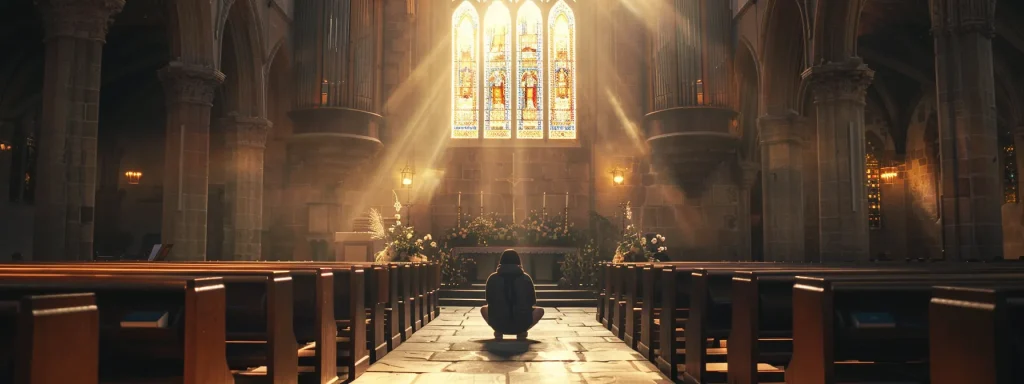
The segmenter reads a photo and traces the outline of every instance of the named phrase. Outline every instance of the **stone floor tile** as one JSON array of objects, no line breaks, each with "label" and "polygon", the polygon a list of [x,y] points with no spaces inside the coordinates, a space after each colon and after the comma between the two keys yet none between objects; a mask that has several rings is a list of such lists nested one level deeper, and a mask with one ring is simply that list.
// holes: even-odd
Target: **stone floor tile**
[{"label": "stone floor tile", "polygon": [[630,361],[637,369],[642,372],[660,372],[658,368],[654,364],[649,361]]},{"label": "stone floor tile", "polygon": [[577,312],[583,312],[587,308],[579,307],[557,307],[556,309],[560,312],[566,313]]},{"label": "stone floor tile", "polygon": [[558,337],[559,340],[565,342],[593,343],[609,342],[607,337],[588,337],[570,336],[565,337]]},{"label": "stone floor tile", "polygon": [[639,372],[629,361],[615,361],[613,362],[575,362],[567,364],[568,369],[572,372],[582,373],[593,372]]},{"label": "stone floor tile", "polygon": [[611,343],[605,342],[603,343],[579,343],[582,349],[581,350],[586,352],[597,351],[627,351],[625,352],[633,351],[629,346],[621,342],[617,343]]},{"label": "stone floor tile", "polygon": [[405,350],[396,350],[390,352],[385,356],[383,357],[381,361],[398,360],[409,360],[428,361],[433,354],[438,352],[427,351]]},{"label": "stone floor tile", "polygon": [[646,360],[643,356],[634,351],[612,351],[607,350],[603,351],[582,352],[585,360],[589,362],[596,361],[623,361]]},{"label": "stone floor tile", "polygon": [[456,331],[462,331],[454,328],[452,329],[422,329],[415,332],[415,335],[430,336],[450,336],[455,335]]},{"label": "stone floor tile", "polygon": [[404,342],[406,343],[424,343],[437,342],[439,337],[443,336],[429,336],[423,335],[415,334]]},{"label": "stone floor tile", "polygon": [[434,343],[404,343],[395,351],[424,351],[437,352],[446,351],[450,348],[452,344],[450,343],[432,342]]},{"label": "stone floor tile", "polygon": [[565,311],[549,310],[545,319],[530,331],[528,341],[518,341],[512,336],[506,336],[504,341],[493,341],[493,331],[480,316],[476,308],[445,307],[441,316],[416,333],[396,350],[370,367],[369,373],[357,380],[354,384],[372,384],[380,382],[393,382],[402,384],[439,383],[445,384],[474,383],[510,384],[514,383],[653,383],[668,382],[653,365],[643,359],[605,329],[594,325],[593,315],[577,309],[569,309]]},{"label": "stone floor tile", "polygon": [[404,360],[383,360],[376,362],[369,367],[368,372],[384,372],[407,373],[417,373],[442,372],[444,368],[451,364],[450,362],[416,361]]},{"label": "stone floor tile", "polygon": [[402,373],[380,372],[367,372],[360,376],[353,384],[409,384],[416,380],[418,375],[414,373]]},{"label": "stone floor tile", "polygon": [[441,373],[428,373],[419,376],[414,384],[506,384],[506,375],[502,374],[480,374],[443,372]]},{"label": "stone floor tile", "polygon": [[502,361],[498,362],[490,361],[461,361],[451,364],[445,368],[445,372],[472,373],[497,373],[504,374],[512,372],[526,372],[525,363],[521,362]]},{"label": "stone floor tile", "polygon": [[568,368],[566,367],[566,363],[562,362],[526,362],[526,372],[546,372],[559,373],[568,372]]},{"label": "stone floor tile", "polygon": [[672,384],[672,381],[657,373],[643,372],[599,372],[597,373],[584,373],[581,375],[588,384],[607,384],[618,383],[641,384],[649,383],[654,384]]},{"label": "stone floor tile", "polygon": [[508,374],[509,384],[561,384],[565,383],[576,384],[580,384],[584,383],[581,375],[576,373],[558,372],[559,373],[545,372],[513,372]]}]

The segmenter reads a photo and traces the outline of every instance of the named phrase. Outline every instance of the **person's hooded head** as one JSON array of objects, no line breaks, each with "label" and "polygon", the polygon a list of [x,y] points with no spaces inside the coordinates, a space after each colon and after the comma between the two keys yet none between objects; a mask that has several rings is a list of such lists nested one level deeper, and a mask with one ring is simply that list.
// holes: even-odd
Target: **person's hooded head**
[{"label": "person's hooded head", "polygon": [[522,267],[522,262],[520,257],[516,251],[512,249],[507,249],[502,254],[499,260],[499,264],[497,270],[498,274],[520,274],[524,273]]}]

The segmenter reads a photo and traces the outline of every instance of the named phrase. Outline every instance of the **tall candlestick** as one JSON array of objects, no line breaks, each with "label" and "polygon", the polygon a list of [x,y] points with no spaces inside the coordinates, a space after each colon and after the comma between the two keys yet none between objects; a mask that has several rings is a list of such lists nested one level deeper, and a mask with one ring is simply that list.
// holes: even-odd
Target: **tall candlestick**
[{"label": "tall candlestick", "polygon": [[568,207],[569,203],[569,192],[566,192],[565,197],[565,206]]},{"label": "tall candlestick", "polygon": [[461,207],[461,199],[462,195],[461,191],[459,192],[458,193],[458,207]]},{"label": "tall candlestick", "polygon": [[483,214],[484,202],[484,191],[481,190],[480,193],[480,206],[481,214]]},{"label": "tall candlestick", "polygon": [[543,206],[541,207],[546,208],[546,192],[544,192],[543,195]]}]

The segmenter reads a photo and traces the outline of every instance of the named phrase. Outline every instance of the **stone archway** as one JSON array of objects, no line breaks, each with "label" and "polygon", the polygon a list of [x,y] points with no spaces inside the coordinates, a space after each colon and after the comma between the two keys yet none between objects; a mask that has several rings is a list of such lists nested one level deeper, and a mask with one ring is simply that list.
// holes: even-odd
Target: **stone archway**
[{"label": "stone archway", "polygon": [[806,41],[803,12],[795,0],[776,0],[769,2],[765,17],[761,44],[762,50],[761,89],[763,97],[760,108],[761,114],[770,114],[783,115],[791,111],[800,111],[801,72],[806,68],[807,50],[804,43]]}]

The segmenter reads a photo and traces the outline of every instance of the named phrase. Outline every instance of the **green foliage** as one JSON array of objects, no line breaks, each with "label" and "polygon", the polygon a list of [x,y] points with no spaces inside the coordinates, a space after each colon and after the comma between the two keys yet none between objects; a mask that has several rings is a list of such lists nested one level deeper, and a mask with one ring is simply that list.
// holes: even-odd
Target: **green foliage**
[{"label": "green foliage", "polygon": [[441,251],[439,259],[440,259],[442,274],[442,284],[447,287],[457,287],[466,285],[469,282],[467,277],[474,263],[473,259],[460,256],[454,256],[447,252]]},{"label": "green foliage", "polygon": [[561,267],[562,276],[561,285],[567,288],[585,288],[592,287],[597,283],[598,263],[601,260],[599,247],[593,239],[589,239],[578,248],[577,252],[565,255],[565,259]]}]

